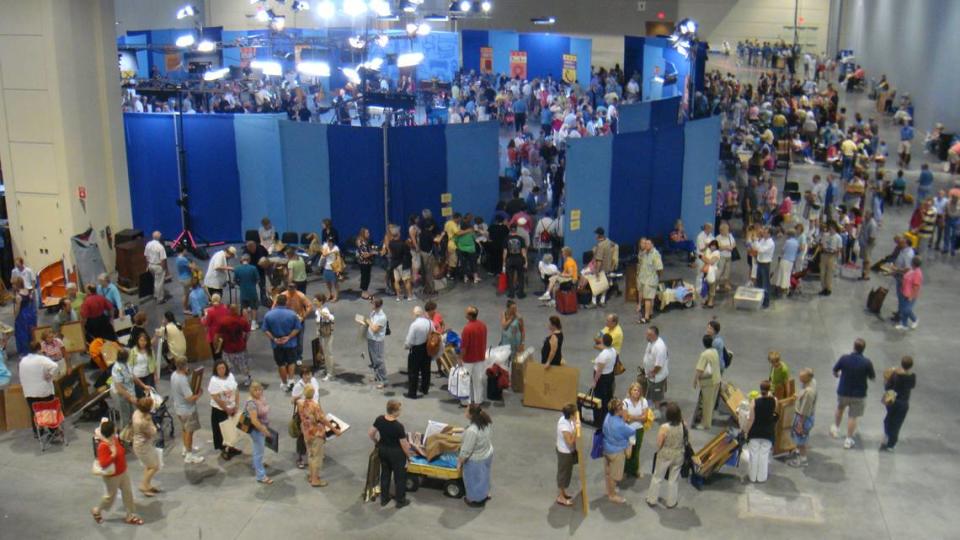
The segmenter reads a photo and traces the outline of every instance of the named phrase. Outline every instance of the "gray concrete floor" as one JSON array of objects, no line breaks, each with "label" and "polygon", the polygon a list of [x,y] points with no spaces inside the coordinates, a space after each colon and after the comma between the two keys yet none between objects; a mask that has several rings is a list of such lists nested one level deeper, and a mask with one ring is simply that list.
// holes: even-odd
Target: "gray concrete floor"
[{"label": "gray concrete floor", "polygon": [[[386,346],[392,386],[384,393],[359,380],[368,373],[351,318],[368,310],[366,302],[343,300],[333,307],[339,322],[334,347],[337,362],[351,377],[321,384],[322,404],[354,426],[345,436],[328,444],[324,475],[330,486],[312,490],[295,464],[294,447],[285,430],[292,409],[286,394],[281,393],[266,342],[260,334],[250,340],[257,377],[271,384],[267,392],[273,425],[281,431],[280,453],[266,456],[274,485],[265,487],[254,482],[248,455],[221,463],[212,449],[206,400],[201,401],[202,430],[196,439],[207,459],[202,465],[183,466],[179,443],[167,448],[165,467],[154,480],[165,492],[152,499],[136,498],[146,525],[137,529],[122,524],[116,506],[99,527],[90,520],[89,510],[102,493],[102,483],[89,474],[91,423],[68,427],[69,448],[56,447],[42,455],[27,430],[0,434],[0,536],[100,538],[267,538],[285,536],[370,538],[461,537],[621,537],[639,533],[674,539],[693,533],[716,537],[945,538],[957,536],[950,508],[960,505],[956,488],[960,469],[950,457],[960,443],[956,418],[948,407],[960,370],[953,361],[958,341],[948,312],[958,299],[950,279],[958,261],[936,254],[925,264],[926,286],[917,308],[920,328],[904,334],[863,310],[868,289],[890,281],[878,275],[866,283],[840,279],[831,298],[817,297],[818,284],[809,282],[802,298],[778,300],[763,313],[735,311],[728,296],[713,310],[673,310],[656,318],[670,349],[672,385],[669,394],[689,414],[696,395],[690,384],[705,324],[712,316],[721,321],[728,345],[738,355],[726,378],[742,388],[755,388],[767,374],[766,352],[778,348],[795,373],[805,365],[816,369],[820,392],[809,468],[798,470],[773,461],[767,484],[748,486],[736,469],[725,468],[700,492],[682,483],[678,509],[648,508],[642,501],[649,477],[623,484],[627,505],[610,505],[603,496],[603,471],[599,460],[587,463],[589,514],[555,505],[554,431],[558,413],[522,407],[518,394],[506,393],[505,403],[493,405],[495,460],[491,502],[480,511],[426,487],[411,495],[412,505],[402,510],[360,502],[370,444],[365,431],[390,397],[401,396],[402,341],[412,304],[385,303],[394,331]],[[904,353],[916,357],[919,382],[896,454],[878,454],[883,415],[878,384],[871,387],[856,449],[846,450],[826,432],[835,406],[835,382],[829,371],[836,357],[849,351],[856,336],[867,339],[867,353],[879,370],[896,364]],[[464,306],[477,304],[494,343],[499,337],[496,320],[503,305],[488,278],[482,285],[459,287],[439,297],[440,309],[452,327],[462,327]],[[591,337],[601,327],[604,313],[595,309],[564,318],[567,362],[580,368],[583,388],[593,355]],[[422,430],[430,419],[454,423],[463,422],[462,411],[436,383],[429,398],[405,402],[402,419],[408,430]],[[741,513],[749,493],[768,495],[772,503],[795,505],[811,498],[820,511],[820,522],[745,517]],[[608,304],[625,322],[624,360],[632,374],[643,353],[642,328],[630,322],[633,308],[618,297]],[[531,297],[521,302],[530,344],[539,348],[550,311]],[[905,230],[909,209],[888,212],[876,252],[889,252],[892,234]],[[692,271],[673,258],[665,276],[692,276]],[[817,167],[799,166],[790,172],[806,186]],[[858,94],[845,101],[849,110],[869,110],[870,103]],[[700,448],[719,428],[709,433],[692,431],[693,446]],[[648,439],[642,450],[643,469],[648,471],[654,446]],[[894,149],[895,133],[885,118],[883,136]],[[144,305],[154,326],[161,311],[150,302]],[[131,455],[130,470],[136,483],[142,469]],[[914,182],[922,156],[918,153],[908,178]],[[896,303],[892,293],[884,308],[888,316]],[[735,278],[742,282],[745,265],[740,262]],[[627,376],[620,379],[618,392],[624,392]],[[938,186],[949,180],[938,173]],[[9,308],[0,315],[9,322]]]}]

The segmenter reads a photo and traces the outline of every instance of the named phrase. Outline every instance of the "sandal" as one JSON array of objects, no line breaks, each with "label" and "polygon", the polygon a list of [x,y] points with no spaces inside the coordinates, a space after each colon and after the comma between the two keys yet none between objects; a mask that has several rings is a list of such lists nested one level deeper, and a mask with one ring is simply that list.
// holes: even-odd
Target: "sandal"
[{"label": "sandal", "polygon": [[261,480],[257,480],[257,482],[268,485],[271,485],[273,482],[272,478],[266,477],[265,478]]},{"label": "sandal", "polygon": [[145,490],[141,488],[139,488],[140,493],[141,492],[143,496],[148,497],[154,497],[155,493],[149,490]]},{"label": "sandal", "polygon": [[130,516],[126,518],[125,518],[124,522],[131,525],[143,525],[144,523],[143,519],[138,516],[133,515],[135,516]]},{"label": "sandal", "polygon": [[103,517],[101,512],[97,510],[91,510],[91,514],[93,518],[97,524],[101,524],[103,521]]},{"label": "sandal", "polygon": [[569,507],[573,505],[573,504],[572,500],[568,499],[557,498],[555,502],[560,505],[563,506]]}]

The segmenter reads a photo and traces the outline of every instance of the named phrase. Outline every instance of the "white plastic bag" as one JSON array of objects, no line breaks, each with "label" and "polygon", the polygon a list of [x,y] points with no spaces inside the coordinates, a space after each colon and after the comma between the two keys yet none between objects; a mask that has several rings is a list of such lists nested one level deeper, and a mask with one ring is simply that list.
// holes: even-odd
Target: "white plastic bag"
[{"label": "white plastic bag", "polygon": [[509,370],[510,366],[509,362],[511,353],[511,347],[508,345],[504,345],[500,346],[494,347],[488,349],[485,361],[485,369],[488,368],[495,363],[504,369]]},{"label": "white plastic bag", "polygon": [[455,398],[459,400],[469,399],[471,382],[469,371],[463,366],[458,365],[451,370],[448,379],[448,392]]},{"label": "white plastic bag", "polygon": [[155,451],[157,452],[158,458],[158,470],[163,469],[164,467],[164,448],[162,447],[155,447]]}]

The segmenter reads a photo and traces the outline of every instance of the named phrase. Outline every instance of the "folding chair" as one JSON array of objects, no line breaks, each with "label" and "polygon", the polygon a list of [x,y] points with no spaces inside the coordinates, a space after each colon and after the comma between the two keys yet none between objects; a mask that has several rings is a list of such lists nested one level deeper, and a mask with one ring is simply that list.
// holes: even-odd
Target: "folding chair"
[{"label": "folding chair", "polygon": [[48,446],[56,442],[60,443],[67,447],[64,431],[62,426],[64,418],[59,398],[53,398],[52,400],[40,402],[34,402],[31,406],[36,426],[38,439],[41,445],[41,452],[44,452]]}]

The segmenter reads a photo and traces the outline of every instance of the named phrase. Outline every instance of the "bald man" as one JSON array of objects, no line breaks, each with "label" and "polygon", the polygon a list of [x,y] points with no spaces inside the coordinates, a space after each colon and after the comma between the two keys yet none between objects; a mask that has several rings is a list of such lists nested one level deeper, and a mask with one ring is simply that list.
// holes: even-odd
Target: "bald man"
[{"label": "bald man", "polygon": [[164,303],[166,299],[164,284],[166,269],[166,262],[167,256],[166,249],[161,241],[162,236],[159,231],[152,232],[152,240],[146,244],[144,253],[148,268],[154,279],[154,298],[158,304]]}]

